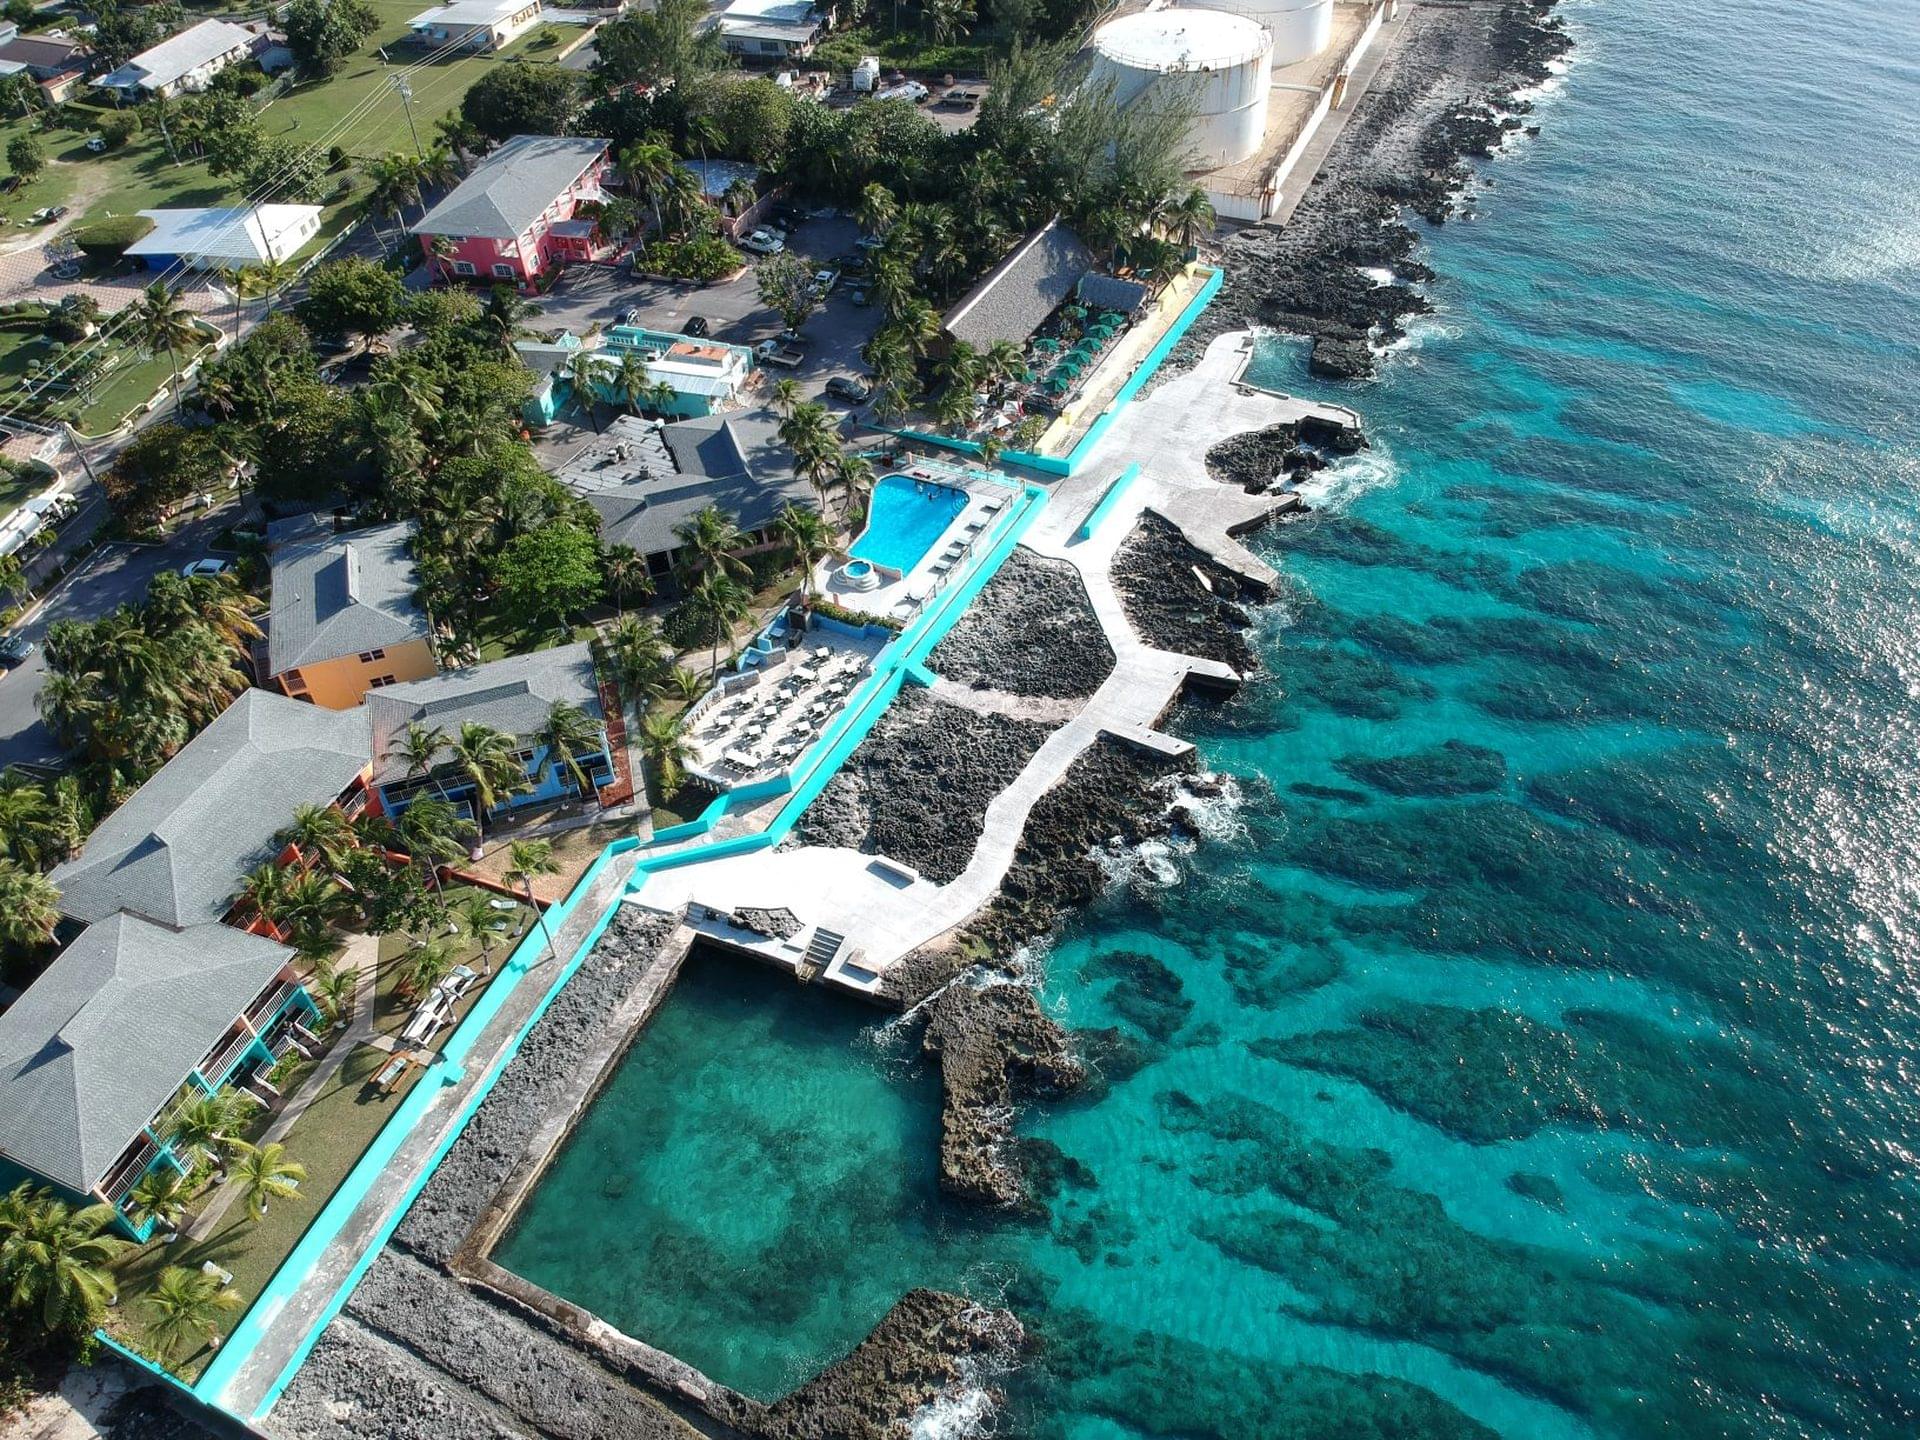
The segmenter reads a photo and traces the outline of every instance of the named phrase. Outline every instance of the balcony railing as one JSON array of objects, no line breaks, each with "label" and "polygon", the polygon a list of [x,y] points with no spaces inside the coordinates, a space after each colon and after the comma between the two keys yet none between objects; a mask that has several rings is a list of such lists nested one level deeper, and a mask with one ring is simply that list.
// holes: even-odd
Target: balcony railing
[{"label": "balcony railing", "polygon": [[201,1063],[200,1073],[209,1083],[218,1084],[232,1066],[253,1042],[254,1037],[243,1028],[238,1033],[225,1038]]},{"label": "balcony railing", "polygon": [[283,980],[249,1006],[245,1014],[247,1021],[257,1030],[264,1030],[268,1021],[279,1008],[298,988],[295,981]]},{"label": "balcony railing", "polygon": [[101,1191],[110,1203],[118,1205],[136,1184],[140,1176],[159,1153],[159,1146],[145,1133],[114,1163],[101,1183]]}]

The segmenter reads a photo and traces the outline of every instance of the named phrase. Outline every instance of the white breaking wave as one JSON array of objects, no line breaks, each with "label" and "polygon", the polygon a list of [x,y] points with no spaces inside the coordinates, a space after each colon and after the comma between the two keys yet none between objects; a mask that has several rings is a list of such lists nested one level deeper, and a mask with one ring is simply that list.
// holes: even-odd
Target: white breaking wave
[{"label": "white breaking wave", "polygon": [[1342,459],[1309,477],[1298,486],[1299,492],[1311,508],[1318,510],[1338,509],[1363,493],[1398,482],[1400,471],[1392,455],[1376,447]]},{"label": "white breaking wave", "polygon": [[1395,272],[1389,268],[1377,266],[1358,267],[1361,275],[1373,282],[1376,289],[1393,284],[1397,278]]},{"label": "white breaking wave", "polygon": [[913,1416],[909,1433],[912,1440],[968,1440],[993,1434],[994,1413],[991,1395],[983,1387],[970,1387],[963,1390],[942,1393]]}]

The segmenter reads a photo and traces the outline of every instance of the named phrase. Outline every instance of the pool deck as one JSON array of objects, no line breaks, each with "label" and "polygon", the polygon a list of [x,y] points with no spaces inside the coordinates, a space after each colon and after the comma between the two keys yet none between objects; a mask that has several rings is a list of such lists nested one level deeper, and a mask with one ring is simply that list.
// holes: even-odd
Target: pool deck
[{"label": "pool deck", "polygon": [[[1075,566],[1115,656],[1115,668],[1098,690],[1064,717],[1014,780],[989,803],[971,862],[955,880],[939,885],[892,861],[845,848],[806,847],[728,856],[647,875],[627,902],[670,913],[690,906],[689,923],[708,937],[800,971],[815,934],[843,937],[818,978],[871,996],[900,959],[961,926],[992,900],[1010,867],[1032,808],[1103,734],[1174,756],[1192,747],[1156,729],[1160,719],[1191,683],[1233,686],[1240,677],[1220,662],[1155,648],[1135,633],[1109,574],[1114,557],[1147,509],[1171,521],[1195,544],[1263,590],[1275,585],[1277,574],[1233,537],[1299,505],[1293,496],[1247,494],[1206,474],[1204,451],[1223,436],[1316,413],[1351,422],[1351,412],[1236,384],[1246,354],[1245,335],[1216,339],[1198,365],[1134,404],[1105,437],[1082,472],[1056,483],[1047,508],[1021,542],[1033,551]],[[804,928],[782,940],[743,931],[727,919],[744,907],[789,910]],[[1083,539],[1080,532],[1128,463],[1138,459],[1142,470]],[[1210,422],[1198,433],[1192,418],[1201,405]]]}]

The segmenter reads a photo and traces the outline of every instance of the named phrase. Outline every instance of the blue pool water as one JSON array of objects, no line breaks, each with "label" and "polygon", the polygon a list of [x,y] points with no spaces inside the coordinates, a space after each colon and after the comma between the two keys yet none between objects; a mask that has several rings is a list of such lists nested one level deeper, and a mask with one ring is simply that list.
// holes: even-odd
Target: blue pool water
[{"label": "blue pool water", "polygon": [[1049,1002],[1069,1025],[1115,1037],[1093,1091],[1023,1119],[1044,1160],[1048,1214],[994,1224],[940,1199],[927,1158],[936,1105],[918,1055],[830,997],[753,970],[709,971],[676,994],[617,1082],[631,1129],[607,1121],[516,1240],[537,1276],[761,1396],[780,1393],[914,1284],[954,1285],[1012,1306],[1036,1338],[998,1432],[1044,1440],[1490,1440],[1909,1440],[1920,1431],[1920,1083],[1920,70],[1920,6],[1849,0],[1577,0],[1573,71],[1537,113],[1544,132],[1487,166],[1476,219],[1422,233],[1438,311],[1372,387],[1314,382],[1290,342],[1262,350],[1264,380],[1359,407],[1376,448],[1315,482],[1313,515],[1254,540],[1287,584],[1255,632],[1264,674],[1229,704],[1183,715],[1180,727],[1239,789],[1222,838],[1117,861],[1115,888],[1041,956]]},{"label": "blue pool water", "polygon": [[867,528],[849,550],[851,555],[880,567],[905,574],[918,563],[967,504],[967,495],[959,489],[898,475],[881,478],[873,493]]}]

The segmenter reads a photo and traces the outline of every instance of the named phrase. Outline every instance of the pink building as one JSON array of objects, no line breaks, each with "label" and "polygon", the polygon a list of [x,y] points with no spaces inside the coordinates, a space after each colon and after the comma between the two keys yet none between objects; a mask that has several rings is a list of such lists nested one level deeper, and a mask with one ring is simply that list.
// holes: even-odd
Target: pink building
[{"label": "pink building", "polygon": [[432,259],[437,239],[447,242],[440,261],[456,276],[528,286],[557,263],[596,258],[607,250],[593,218],[575,216],[581,202],[602,200],[601,182],[608,165],[607,140],[524,135],[512,138],[487,157],[412,229]]}]

